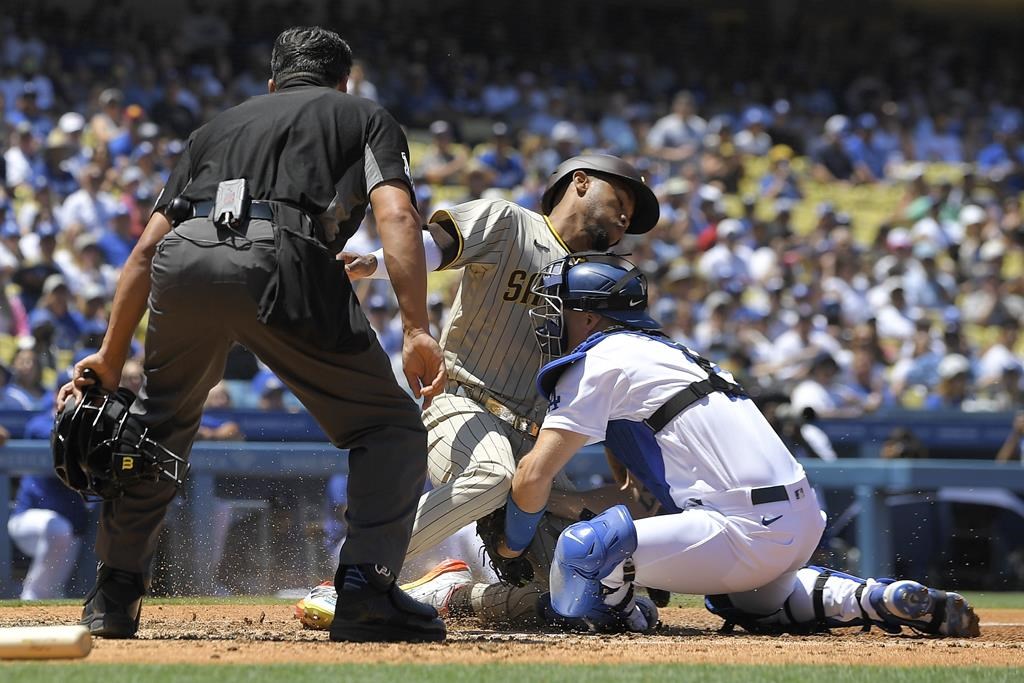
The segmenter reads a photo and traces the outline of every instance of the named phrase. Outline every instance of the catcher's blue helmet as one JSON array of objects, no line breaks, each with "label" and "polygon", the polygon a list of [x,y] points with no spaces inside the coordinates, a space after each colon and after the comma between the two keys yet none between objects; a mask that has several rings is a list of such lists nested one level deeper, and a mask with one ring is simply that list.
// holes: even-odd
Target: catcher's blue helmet
[{"label": "catcher's blue helmet", "polygon": [[567,350],[563,314],[566,309],[599,314],[634,329],[657,329],[661,327],[647,312],[647,282],[645,276],[634,264],[618,255],[599,252],[581,252],[551,263],[542,270],[533,291],[542,302],[529,312],[535,323],[535,332],[543,353],[552,357],[559,357]]}]

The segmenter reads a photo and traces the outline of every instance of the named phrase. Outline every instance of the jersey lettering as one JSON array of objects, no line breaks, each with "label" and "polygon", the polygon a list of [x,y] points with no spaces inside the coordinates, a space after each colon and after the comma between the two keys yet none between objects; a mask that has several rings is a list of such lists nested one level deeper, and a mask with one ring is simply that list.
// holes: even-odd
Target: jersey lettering
[{"label": "jersey lettering", "polygon": [[526,271],[522,270],[513,270],[510,274],[507,283],[506,290],[503,295],[503,300],[513,302],[519,300],[523,294],[523,284],[527,277]]},{"label": "jersey lettering", "polygon": [[540,297],[532,291],[539,276],[539,272],[529,274],[524,270],[517,270],[511,271],[506,285],[506,289],[502,296],[503,301],[515,302],[532,306],[540,305]]}]

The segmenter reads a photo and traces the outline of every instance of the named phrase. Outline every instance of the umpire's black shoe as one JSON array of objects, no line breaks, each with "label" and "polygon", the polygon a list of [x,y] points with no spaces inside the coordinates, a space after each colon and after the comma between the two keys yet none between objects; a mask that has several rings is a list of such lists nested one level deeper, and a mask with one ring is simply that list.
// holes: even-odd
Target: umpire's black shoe
[{"label": "umpire's black shoe", "polygon": [[132,638],[138,630],[143,596],[146,592],[146,583],[142,574],[117,569],[100,564],[95,585],[85,599],[85,605],[80,623],[88,628],[92,635],[107,638]]},{"label": "umpire's black shoe", "polygon": [[365,564],[339,567],[335,582],[338,596],[334,618],[330,628],[330,640],[335,641],[376,642],[439,642],[445,640],[446,630],[435,609],[411,598],[397,586],[394,575],[385,566]]}]

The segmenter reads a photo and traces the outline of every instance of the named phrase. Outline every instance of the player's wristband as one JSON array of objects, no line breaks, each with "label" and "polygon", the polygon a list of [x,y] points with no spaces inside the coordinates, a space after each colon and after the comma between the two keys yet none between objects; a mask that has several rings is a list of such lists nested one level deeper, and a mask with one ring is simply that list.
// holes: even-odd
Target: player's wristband
[{"label": "player's wristband", "polygon": [[510,493],[506,505],[505,532],[506,544],[510,550],[518,552],[523,550],[529,545],[533,538],[538,524],[545,511],[546,507],[534,513],[526,513],[517,506]]},{"label": "player's wristband", "polygon": [[[428,273],[435,271],[440,267],[442,260],[442,254],[433,237],[430,232],[424,229],[422,233],[424,248],[426,268]],[[374,273],[367,277],[369,279],[390,280],[385,261],[383,247],[371,253],[377,259],[377,268]]]}]

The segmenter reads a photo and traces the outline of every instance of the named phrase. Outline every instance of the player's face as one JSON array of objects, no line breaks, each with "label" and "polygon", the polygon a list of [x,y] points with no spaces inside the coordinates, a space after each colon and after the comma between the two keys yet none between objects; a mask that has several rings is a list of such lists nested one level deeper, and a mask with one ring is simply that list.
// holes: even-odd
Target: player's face
[{"label": "player's face", "polygon": [[567,310],[563,313],[567,340],[566,352],[576,348],[580,344],[588,338],[595,330],[600,319],[597,315],[571,310]]},{"label": "player's face", "polygon": [[619,242],[630,224],[635,208],[635,199],[631,190],[626,184],[592,175],[588,176],[590,183],[586,196],[587,200],[587,213],[583,229],[591,241],[590,249],[602,252]]}]

